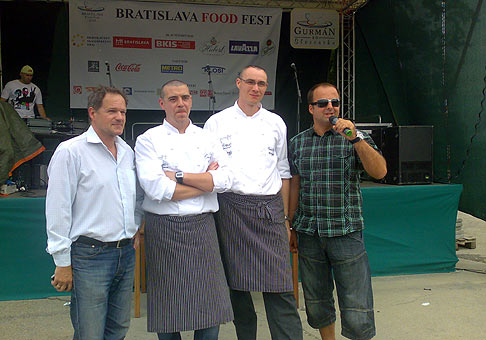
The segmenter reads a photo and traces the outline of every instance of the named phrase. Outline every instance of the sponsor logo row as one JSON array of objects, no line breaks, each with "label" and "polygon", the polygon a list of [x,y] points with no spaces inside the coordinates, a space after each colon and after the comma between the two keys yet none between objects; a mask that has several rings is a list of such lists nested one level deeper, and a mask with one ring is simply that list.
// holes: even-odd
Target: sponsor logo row
[{"label": "sponsor logo row", "polygon": [[[190,40],[156,39],[151,38],[115,36],[110,40],[110,37],[94,36],[85,36],[78,34],[73,34],[71,43],[73,47],[95,46],[101,44],[109,44],[112,40],[112,48],[119,48],[144,49],[171,49],[196,50],[196,40]],[[216,38],[213,37],[207,41],[198,43],[198,49],[201,53],[211,55],[237,54],[252,55],[269,55],[275,51],[275,43],[270,39],[261,44],[257,41],[229,40],[227,44],[219,42]]]},{"label": "sponsor logo row", "polygon": [[[137,73],[141,71],[143,65],[140,63],[123,63],[119,62],[115,64],[114,69],[115,72],[128,72]],[[184,64],[160,64],[160,73],[184,74]],[[201,73],[211,73],[215,75],[221,75],[225,74],[226,68],[221,66],[211,65],[207,65],[201,68]],[[100,72],[100,61],[96,60],[89,60],[87,70],[89,72]],[[182,60],[179,60],[181,63],[186,61]]]},{"label": "sponsor logo row", "polygon": [[[121,89],[125,95],[129,96],[139,94],[154,94],[160,95],[160,88],[149,90],[134,89],[133,87],[122,87]],[[199,97],[204,98],[213,97],[213,91],[208,89],[193,89],[197,86],[194,84],[188,84],[190,89],[190,93],[193,97],[199,95]],[[72,92],[73,95],[80,95],[94,91],[96,88],[96,86],[89,86],[73,85]],[[227,91],[221,92],[215,91],[214,94],[219,95],[233,95],[233,96],[238,94],[238,90],[234,89],[233,91]],[[264,95],[272,95],[272,91],[266,91]]]}]

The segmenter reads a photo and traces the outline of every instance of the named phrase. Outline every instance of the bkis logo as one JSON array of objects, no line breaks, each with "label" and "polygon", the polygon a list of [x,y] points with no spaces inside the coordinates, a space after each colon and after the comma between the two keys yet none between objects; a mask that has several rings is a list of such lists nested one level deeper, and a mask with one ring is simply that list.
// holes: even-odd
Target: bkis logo
[{"label": "bkis logo", "polygon": [[155,45],[155,48],[161,48],[180,49],[195,49],[195,41],[172,40],[171,40],[156,40],[154,41]]}]

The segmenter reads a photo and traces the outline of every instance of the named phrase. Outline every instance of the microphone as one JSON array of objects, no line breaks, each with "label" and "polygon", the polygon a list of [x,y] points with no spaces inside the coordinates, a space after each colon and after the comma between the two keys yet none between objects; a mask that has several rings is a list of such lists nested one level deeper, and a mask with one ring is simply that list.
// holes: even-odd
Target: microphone
[{"label": "microphone", "polygon": [[301,132],[300,131],[300,105],[302,102],[302,97],[298,79],[298,75],[296,66],[294,62],[293,61],[290,65],[290,66],[293,70],[295,82],[296,82],[297,97],[297,119],[296,123],[297,133]]},{"label": "microphone", "polygon": [[111,78],[110,65],[108,61],[105,61],[106,69],[107,69],[106,72],[107,77],[108,75],[109,82],[109,86],[112,87],[113,87],[112,79]]},{"label": "microphone", "polygon": [[[329,117],[329,121],[332,125],[336,125],[337,121],[338,121],[338,117],[334,116],[330,116],[332,117]],[[352,135],[352,131],[348,128],[344,128],[343,132],[346,136],[350,136]]]}]

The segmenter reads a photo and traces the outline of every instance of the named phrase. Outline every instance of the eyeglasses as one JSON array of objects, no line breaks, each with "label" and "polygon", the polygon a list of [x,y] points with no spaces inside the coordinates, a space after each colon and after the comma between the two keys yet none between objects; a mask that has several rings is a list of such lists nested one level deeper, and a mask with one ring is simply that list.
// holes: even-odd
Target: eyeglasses
[{"label": "eyeglasses", "polygon": [[245,79],[239,78],[240,80],[244,82],[248,85],[253,86],[258,85],[258,87],[262,88],[267,86],[268,84],[267,82],[261,81],[257,81],[253,79]]},{"label": "eyeglasses", "polygon": [[310,105],[316,105],[320,108],[323,108],[328,106],[329,102],[331,102],[332,107],[339,107],[340,105],[340,100],[336,98],[332,99],[320,99],[315,102],[310,103]]}]

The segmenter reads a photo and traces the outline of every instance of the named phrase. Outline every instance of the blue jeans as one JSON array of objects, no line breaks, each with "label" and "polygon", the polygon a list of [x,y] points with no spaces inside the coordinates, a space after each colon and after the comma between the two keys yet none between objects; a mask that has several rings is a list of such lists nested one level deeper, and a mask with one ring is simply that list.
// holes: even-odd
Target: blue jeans
[{"label": "blue jeans", "polygon": [[335,322],[336,318],[333,294],[334,285],[333,278],[336,284],[338,300],[341,314],[342,330],[342,335],[353,340],[369,340],[376,334],[374,318],[371,277],[367,253],[365,249],[361,230],[339,237],[319,238],[317,233],[312,236],[302,233],[298,233],[299,265],[309,325],[314,328],[323,328]]},{"label": "blue jeans", "polygon": [[[296,308],[296,302],[293,292],[274,293],[262,292],[263,296],[267,320],[272,340],[303,340],[303,335],[302,326],[299,314]],[[230,289],[230,294],[234,315],[234,323],[236,330],[238,340],[256,340],[257,334],[257,317],[250,292],[240,291]]]},{"label": "blue jeans", "polygon": [[[216,340],[218,339],[219,329],[220,326],[215,326],[208,328],[194,331],[194,340]],[[158,337],[159,340],[180,340],[182,339],[180,333],[181,332],[176,332],[172,333],[157,333]]]},{"label": "blue jeans", "polygon": [[71,318],[74,330],[74,340],[123,340],[128,330],[130,321],[130,308],[134,279],[135,253],[132,243],[121,248],[99,247],[77,243],[73,243],[71,247],[71,260],[73,272],[73,289],[71,295]]}]

